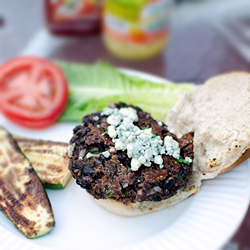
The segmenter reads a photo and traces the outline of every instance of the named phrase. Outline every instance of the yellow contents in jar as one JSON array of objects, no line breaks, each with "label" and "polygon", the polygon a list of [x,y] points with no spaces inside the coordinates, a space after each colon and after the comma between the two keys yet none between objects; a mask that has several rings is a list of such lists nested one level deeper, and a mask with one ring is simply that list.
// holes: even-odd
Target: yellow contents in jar
[{"label": "yellow contents in jar", "polygon": [[103,29],[103,39],[108,49],[115,55],[124,59],[135,60],[140,60],[152,57],[156,55],[162,51],[166,44],[168,39],[168,25],[169,17],[173,3],[173,0],[106,0],[104,8]]}]

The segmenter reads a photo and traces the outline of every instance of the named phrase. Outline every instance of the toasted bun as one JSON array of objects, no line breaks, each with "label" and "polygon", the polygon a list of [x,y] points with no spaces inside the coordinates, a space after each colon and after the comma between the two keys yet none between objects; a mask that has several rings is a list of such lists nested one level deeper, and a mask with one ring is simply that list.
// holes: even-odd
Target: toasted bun
[{"label": "toasted bun", "polygon": [[165,200],[158,202],[149,201],[129,203],[128,205],[124,205],[124,204],[118,201],[111,199],[112,198],[106,199],[98,199],[100,200],[95,199],[91,196],[97,204],[98,204],[109,211],[119,215],[126,216],[136,216],[155,211],[171,206],[181,201],[198,192],[201,184],[201,177],[200,173],[196,172],[195,171],[189,180],[185,188],[180,189],[177,194]]},{"label": "toasted bun", "polygon": [[238,165],[250,156],[250,131],[249,127],[250,121],[250,74],[241,72],[235,72],[227,74],[221,75],[210,79],[203,85],[195,87],[186,93],[176,104],[168,114],[166,121],[170,131],[180,136],[190,131],[194,131],[194,169],[202,172],[202,179],[208,179],[213,178],[219,174],[223,173],[230,170]]}]

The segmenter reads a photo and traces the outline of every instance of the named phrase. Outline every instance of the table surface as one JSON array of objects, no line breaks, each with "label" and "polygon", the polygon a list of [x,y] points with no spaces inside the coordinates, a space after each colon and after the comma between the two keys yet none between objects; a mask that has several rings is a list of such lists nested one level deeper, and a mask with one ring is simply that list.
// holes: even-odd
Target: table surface
[{"label": "table surface", "polygon": [[[187,3],[176,6],[172,16],[170,38],[168,44],[163,52],[154,58],[146,61],[136,62],[130,62],[121,60],[114,57],[105,49],[100,35],[94,35],[86,37],[75,37],[67,38],[50,36],[46,31],[43,18],[43,8],[42,1],[24,0],[9,0],[1,2],[0,15],[0,63],[5,61],[22,53],[26,53],[29,48],[40,45],[36,43],[40,40],[47,39],[49,45],[45,48],[40,43],[41,48],[46,50],[46,57],[88,63],[92,63],[98,60],[105,60],[118,67],[124,67],[138,70],[153,74],[177,82],[193,82],[198,84],[202,83],[210,77],[222,73],[232,71],[250,71],[250,17],[247,12],[250,8],[250,1],[246,0],[234,0],[191,3]],[[250,249],[250,238],[248,235],[250,231],[250,209],[249,209],[243,222],[236,233],[229,242],[225,245],[224,249]]]}]

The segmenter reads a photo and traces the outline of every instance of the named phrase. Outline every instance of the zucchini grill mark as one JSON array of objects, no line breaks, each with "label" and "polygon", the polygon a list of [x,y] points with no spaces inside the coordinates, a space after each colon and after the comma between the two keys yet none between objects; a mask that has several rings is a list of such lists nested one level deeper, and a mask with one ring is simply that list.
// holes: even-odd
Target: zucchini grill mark
[{"label": "zucchini grill mark", "polygon": [[27,157],[30,161],[32,165],[39,177],[41,182],[45,188],[56,189],[61,189],[65,187],[69,181],[71,177],[71,173],[68,169],[69,160],[67,155],[67,151],[68,143],[45,141],[18,137],[14,136],[15,140],[16,140],[22,151]]},{"label": "zucchini grill mark", "polygon": [[0,209],[7,218],[11,220],[15,227],[23,233],[27,238],[35,238],[47,234],[55,225],[54,217],[52,209],[46,193],[42,186],[36,173],[27,158],[23,154],[13,138],[7,131],[0,127],[0,203]]}]

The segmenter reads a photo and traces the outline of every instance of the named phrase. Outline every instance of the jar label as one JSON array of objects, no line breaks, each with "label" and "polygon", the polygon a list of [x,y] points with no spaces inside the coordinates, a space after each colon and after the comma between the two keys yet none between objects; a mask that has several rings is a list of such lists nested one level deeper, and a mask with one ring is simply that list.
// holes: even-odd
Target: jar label
[{"label": "jar label", "polygon": [[86,18],[92,19],[96,19],[100,14],[102,3],[102,1],[98,0],[49,0],[50,14],[53,20],[57,22],[68,22],[85,19],[86,21]]},{"label": "jar label", "polygon": [[129,2],[125,7],[121,2],[117,0],[107,0],[104,13],[104,18],[103,23],[105,32],[112,37],[117,40],[125,41],[135,43],[150,43],[162,38],[167,35],[168,31],[169,18],[173,4],[173,0],[141,0],[142,3],[140,5],[128,6]]}]

